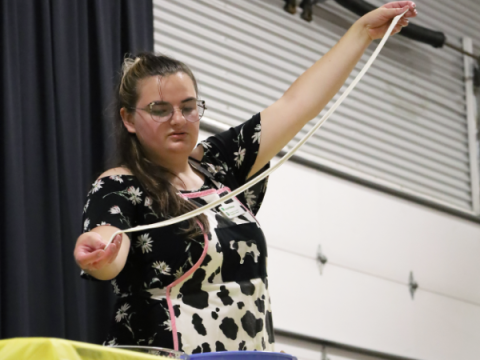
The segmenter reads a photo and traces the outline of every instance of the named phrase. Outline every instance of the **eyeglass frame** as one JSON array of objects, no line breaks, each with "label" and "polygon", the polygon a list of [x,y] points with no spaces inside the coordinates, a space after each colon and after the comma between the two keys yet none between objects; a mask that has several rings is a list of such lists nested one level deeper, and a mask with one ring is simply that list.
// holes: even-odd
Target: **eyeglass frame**
[{"label": "eyeglass frame", "polygon": [[[170,116],[167,120],[163,121],[159,121],[153,120],[152,109],[153,106],[161,103],[163,103],[158,101],[154,101],[146,105],[146,107],[142,108],[133,107],[129,107],[126,109],[135,110],[141,110],[145,111],[151,115],[153,121],[160,123],[164,123],[169,121],[172,119],[175,109],[172,104],[172,106],[173,110],[170,115]],[[196,99],[196,104],[197,108],[201,106],[204,110],[201,115],[199,113],[199,118],[195,121],[191,121],[187,119],[183,112],[184,107],[181,110],[182,115],[185,119],[187,121],[194,123],[198,121],[203,117],[205,110],[207,110],[206,104],[205,100]]]}]

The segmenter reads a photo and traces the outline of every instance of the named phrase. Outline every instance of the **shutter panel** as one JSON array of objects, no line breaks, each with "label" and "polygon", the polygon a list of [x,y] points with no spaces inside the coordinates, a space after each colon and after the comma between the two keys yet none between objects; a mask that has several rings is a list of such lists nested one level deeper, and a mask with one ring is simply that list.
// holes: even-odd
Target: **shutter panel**
[{"label": "shutter panel", "polygon": [[[469,140],[475,125],[468,124],[464,62],[462,54],[446,49],[437,49],[396,35],[389,40],[372,67],[355,89],[329,120],[305,145],[299,154],[308,160],[429,201],[470,214],[476,214],[479,200],[471,195],[478,192],[478,182],[472,183],[472,171],[476,172],[476,154]],[[199,83],[200,97],[206,100],[208,109],[205,117],[225,125],[232,126],[246,120],[278,99],[295,79],[335,44],[357,17],[334,2],[328,1],[315,8],[314,22],[308,23],[283,11],[283,0],[235,0],[183,1],[154,0],[155,51],[175,57],[191,66]],[[417,24],[444,31],[452,44],[463,48],[461,36],[470,35],[474,40],[480,36],[479,5],[463,0],[454,4],[444,1],[425,0],[419,17],[413,21]],[[328,109],[352,80],[376,47],[377,41],[366,52],[346,83],[324,111]],[[317,119],[313,119],[295,138],[294,143],[308,131]],[[378,6],[381,1],[371,1]]]}]

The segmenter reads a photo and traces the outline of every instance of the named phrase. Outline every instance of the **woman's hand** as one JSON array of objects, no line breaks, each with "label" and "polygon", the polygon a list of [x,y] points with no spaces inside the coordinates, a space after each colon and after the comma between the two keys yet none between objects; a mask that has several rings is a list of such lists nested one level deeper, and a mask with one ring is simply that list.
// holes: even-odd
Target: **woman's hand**
[{"label": "woman's hand", "polygon": [[368,13],[358,20],[364,27],[367,31],[368,36],[373,40],[382,38],[388,29],[393,18],[401,14],[405,11],[407,12],[399,21],[393,30],[391,36],[401,31],[403,27],[408,25],[408,18],[416,17],[417,13],[415,3],[411,1],[398,1],[394,2],[388,3]]},{"label": "woman's hand", "polygon": [[121,247],[122,239],[122,234],[118,234],[106,250],[104,250],[106,243],[100,234],[92,231],[82,234],[77,240],[74,252],[75,259],[80,268],[87,272],[91,271],[100,270],[113,262],[116,258]]},{"label": "woman's hand", "polygon": [[296,80],[279,100],[261,112],[261,135],[260,148],[255,162],[247,178],[255,174],[283,148],[302,128],[308,121],[317,116],[339,90],[373,39],[382,38],[394,17],[408,11],[395,27],[393,33],[399,32],[403,26],[408,24],[407,18],[416,16],[415,4],[410,1],[399,1],[387,4],[365,15],[354,23],[353,25],[336,45]]}]

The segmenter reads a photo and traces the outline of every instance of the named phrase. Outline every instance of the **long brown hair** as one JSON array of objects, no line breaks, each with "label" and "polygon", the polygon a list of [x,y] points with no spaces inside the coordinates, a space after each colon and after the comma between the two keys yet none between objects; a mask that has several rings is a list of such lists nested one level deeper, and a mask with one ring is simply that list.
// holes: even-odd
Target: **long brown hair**
[{"label": "long brown hair", "polygon": [[[144,187],[148,195],[153,201],[153,210],[162,218],[172,218],[195,209],[195,205],[177,195],[178,190],[170,183],[168,173],[173,174],[161,166],[154,163],[148,159],[136,135],[127,131],[119,112],[123,108],[129,113],[133,112],[139,97],[137,86],[140,80],[152,76],[167,76],[181,72],[187,74],[192,80],[198,97],[198,88],[196,80],[191,70],[183,63],[175,59],[162,55],[158,55],[151,53],[140,53],[134,58],[125,58],[122,75],[116,94],[116,116],[115,120],[117,147],[117,166],[122,166],[128,168]],[[189,220],[186,227],[182,229],[187,237],[192,237],[202,234],[202,230],[197,224],[197,220],[201,225],[203,231],[208,232],[209,227],[207,217],[203,214]]]}]

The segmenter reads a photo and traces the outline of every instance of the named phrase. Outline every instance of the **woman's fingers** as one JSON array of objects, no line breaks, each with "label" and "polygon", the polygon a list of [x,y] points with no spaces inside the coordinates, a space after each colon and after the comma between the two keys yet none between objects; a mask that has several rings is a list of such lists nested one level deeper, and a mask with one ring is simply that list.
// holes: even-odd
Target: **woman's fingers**
[{"label": "woman's fingers", "polygon": [[403,27],[407,26],[409,24],[409,20],[405,18],[401,18],[397,24],[398,25],[402,26]]},{"label": "woman's fingers", "polygon": [[392,9],[400,8],[404,8],[415,9],[416,7],[415,3],[412,1],[393,1],[395,2],[390,2],[386,4],[385,4],[381,7],[388,8],[394,8]]},{"label": "woman's fingers", "polygon": [[120,250],[123,238],[122,234],[116,235],[109,247],[105,250],[105,244],[106,244],[101,235],[95,232],[87,232],[80,236],[77,241],[74,252],[74,256],[77,263],[81,269],[88,271],[101,269],[115,260]]},{"label": "woman's fingers", "polygon": [[[399,21],[395,27],[393,28],[392,33],[393,34],[395,34],[401,31],[404,27],[408,26],[408,21]],[[389,28],[387,26],[387,28],[384,32]]]},{"label": "woman's fingers", "polygon": [[415,3],[412,1],[393,1],[395,2],[390,2],[382,6],[385,7],[390,7],[392,8],[405,7],[407,6],[415,8]]},{"label": "woman's fingers", "polygon": [[409,11],[404,15],[407,17],[415,17],[419,14],[418,13],[416,9],[409,9]]},{"label": "woman's fingers", "polygon": [[111,244],[112,250],[110,250],[110,245],[107,250],[101,250],[101,256],[89,265],[94,268],[96,270],[98,270],[102,268],[106,265],[110,263],[115,259],[116,255],[112,253],[115,252],[116,245],[115,244]]},{"label": "woman's fingers", "polygon": [[106,251],[108,252],[109,264],[113,262],[118,254],[119,250],[120,250],[123,237],[123,235],[122,234],[118,234],[113,240],[111,245],[114,245],[112,249],[110,249],[111,246],[108,247]]},{"label": "woman's fingers", "polygon": [[[397,2],[395,3],[389,3],[378,9],[373,11],[365,16],[364,23],[368,30],[369,35],[372,40],[382,38],[388,29],[394,17],[399,15],[408,10],[414,10],[415,11],[411,17],[416,16],[416,10],[410,8],[412,2]],[[402,30],[402,28],[408,26],[409,22],[406,16],[402,16],[392,31],[392,35],[396,34]],[[407,3],[407,5],[403,7],[397,7],[403,3]]]},{"label": "woman's fingers", "polygon": [[102,250],[100,249],[97,250],[92,252],[91,251],[87,251],[80,249],[75,255],[76,260],[79,265],[92,263],[100,258]]},{"label": "woman's fingers", "polygon": [[392,15],[395,16],[402,12],[407,11],[404,16],[405,17],[413,17],[417,16],[417,12],[415,3],[410,1],[396,1],[398,2],[394,2],[388,3],[382,6],[382,8],[392,9],[393,10],[398,12],[399,13]]},{"label": "woman's fingers", "polygon": [[100,269],[107,262],[111,262],[115,258],[119,248],[119,244],[121,244],[121,238],[116,239],[115,245],[111,250],[107,252],[104,251],[105,245],[101,235],[95,232],[88,232],[81,235],[78,239],[75,247],[74,254],[75,259],[81,269],[88,270]]},{"label": "woman's fingers", "polygon": [[90,268],[91,264],[95,263],[97,261],[102,258],[102,250],[97,250],[93,252],[79,252],[76,256],[76,260],[81,269],[87,270]]},{"label": "woman's fingers", "polygon": [[103,250],[99,250],[100,255],[92,262],[91,266],[97,270],[102,268],[106,265],[111,264],[116,258],[120,249],[122,240],[122,234],[118,234],[114,239],[107,249]]}]

